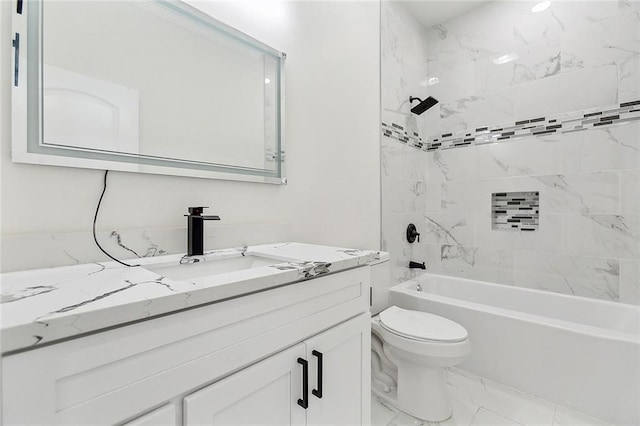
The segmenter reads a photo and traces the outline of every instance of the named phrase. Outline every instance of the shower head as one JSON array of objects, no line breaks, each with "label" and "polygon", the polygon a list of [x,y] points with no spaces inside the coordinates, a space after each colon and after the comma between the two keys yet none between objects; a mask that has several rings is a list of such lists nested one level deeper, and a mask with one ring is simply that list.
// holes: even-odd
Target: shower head
[{"label": "shower head", "polygon": [[424,100],[416,97],[409,97],[410,102],[417,100],[421,102],[419,104],[411,108],[411,112],[417,115],[420,115],[433,106],[438,103],[438,100],[430,96]]}]

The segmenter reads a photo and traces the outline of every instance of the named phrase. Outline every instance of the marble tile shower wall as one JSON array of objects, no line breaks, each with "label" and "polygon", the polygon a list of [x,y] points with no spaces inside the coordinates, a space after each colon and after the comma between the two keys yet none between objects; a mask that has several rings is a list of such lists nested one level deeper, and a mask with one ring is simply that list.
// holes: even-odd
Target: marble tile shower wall
[{"label": "marble tile shower wall", "polygon": [[[506,284],[614,301],[640,304],[640,120],[576,132],[526,136],[500,143],[424,152],[383,136],[383,215],[400,214],[397,202],[414,207],[422,242],[411,248],[411,255],[424,256],[430,271]],[[554,2],[549,10],[533,16],[530,2],[493,2],[427,31],[427,80],[439,83],[427,86],[426,91],[441,102],[425,114],[423,138],[542,117],[598,108],[603,109],[640,99],[640,2],[614,1],[593,2]],[[534,232],[501,232],[491,227],[491,193],[539,190],[540,204],[539,229]],[[426,164],[426,173],[399,172],[404,163]],[[401,230],[390,217],[383,230],[387,240]],[[517,59],[498,65],[505,54]],[[421,183],[419,192],[410,193],[415,182]],[[393,277],[399,281],[406,273],[396,272]],[[388,78],[383,67],[383,82],[393,84]],[[393,243],[387,245],[391,250],[398,249]]]},{"label": "marble tile shower wall", "polygon": [[[406,239],[406,228],[409,223],[414,223],[420,232],[425,230],[427,160],[425,152],[421,152],[394,139],[384,137],[382,141],[382,218],[381,243],[382,249],[391,253],[391,269],[393,282],[401,282],[414,276],[417,272],[408,268],[409,261],[413,260],[421,262],[425,261],[427,246],[423,244],[409,244]],[[427,31],[398,3],[383,0],[381,7],[382,18],[381,33],[382,52],[381,50],[383,81],[388,84],[382,84],[382,121],[386,123],[395,123],[413,134],[426,134],[426,119],[410,114],[409,96],[424,97],[427,60]]]}]

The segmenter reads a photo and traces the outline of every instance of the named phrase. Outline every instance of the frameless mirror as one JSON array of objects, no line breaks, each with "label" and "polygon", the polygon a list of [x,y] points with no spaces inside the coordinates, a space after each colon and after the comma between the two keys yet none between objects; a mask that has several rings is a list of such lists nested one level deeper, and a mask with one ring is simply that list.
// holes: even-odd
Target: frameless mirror
[{"label": "frameless mirror", "polygon": [[13,160],[20,162],[205,177],[273,183],[285,183],[282,138],[283,116],[283,74],[284,54],[220,22],[182,2],[148,0],[108,1],[83,1],[19,0],[14,11],[14,85],[12,95],[13,127]]}]

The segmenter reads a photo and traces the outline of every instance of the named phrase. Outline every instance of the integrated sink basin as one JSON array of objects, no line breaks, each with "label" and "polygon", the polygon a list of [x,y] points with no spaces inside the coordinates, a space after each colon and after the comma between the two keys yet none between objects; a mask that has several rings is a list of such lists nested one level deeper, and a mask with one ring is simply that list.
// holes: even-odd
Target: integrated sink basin
[{"label": "integrated sink basin", "polygon": [[244,270],[252,269],[286,262],[286,260],[253,254],[244,254],[231,257],[215,258],[208,259],[204,257],[199,258],[200,262],[188,263],[169,262],[157,264],[144,265],[144,268],[155,273],[173,280],[185,280]]}]

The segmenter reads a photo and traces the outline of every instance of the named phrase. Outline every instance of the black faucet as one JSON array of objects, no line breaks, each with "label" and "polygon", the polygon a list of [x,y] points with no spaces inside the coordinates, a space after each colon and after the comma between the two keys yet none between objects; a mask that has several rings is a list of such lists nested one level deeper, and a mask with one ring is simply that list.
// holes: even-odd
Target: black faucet
[{"label": "black faucet", "polygon": [[220,217],[216,215],[208,216],[203,216],[202,214],[204,209],[209,207],[188,207],[189,215],[185,215],[187,218],[188,231],[187,252],[187,256],[196,256],[204,254],[204,220],[220,220]]},{"label": "black faucet", "polygon": [[421,269],[425,270],[426,268],[425,262],[421,263],[410,261],[409,264],[409,268],[412,268]]}]

